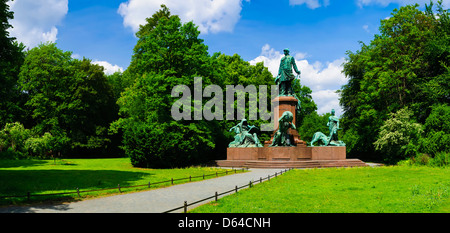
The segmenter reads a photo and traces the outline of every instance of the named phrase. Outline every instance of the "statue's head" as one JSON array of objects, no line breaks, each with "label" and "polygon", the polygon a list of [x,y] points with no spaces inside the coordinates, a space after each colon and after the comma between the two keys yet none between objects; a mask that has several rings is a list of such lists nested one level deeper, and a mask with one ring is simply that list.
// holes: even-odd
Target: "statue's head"
[{"label": "statue's head", "polygon": [[333,109],[332,108],[331,113],[334,117],[335,113],[335,110]]},{"label": "statue's head", "polygon": [[287,122],[292,122],[293,120],[293,114],[289,111],[285,111],[280,118],[281,119]]},{"label": "statue's head", "polygon": [[289,55],[290,51],[288,48],[286,48],[283,50],[285,55]]}]

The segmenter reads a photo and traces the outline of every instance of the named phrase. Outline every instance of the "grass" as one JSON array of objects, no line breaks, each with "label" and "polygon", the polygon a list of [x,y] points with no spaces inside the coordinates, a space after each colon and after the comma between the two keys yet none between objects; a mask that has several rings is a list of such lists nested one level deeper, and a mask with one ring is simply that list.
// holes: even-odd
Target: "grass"
[{"label": "grass", "polygon": [[[132,167],[129,158],[115,158],[113,159],[81,159],[51,160],[0,160],[0,196],[25,196],[29,191],[32,195],[41,194],[48,194],[66,192],[75,192],[77,187],[81,191],[97,189],[101,189],[118,187],[118,183],[122,187],[128,186],[141,185],[174,179],[206,175],[205,179],[216,177],[207,175],[225,171],[223,169],[204,167],[192,167],[180,169],[145,169]],[[34,196],[28,201],[26,197],[4,198],[0,198],[0,205],[21,204],[26,204],[47,201],[51,200],[56,201],[76,201],[80,199],[76,193],[72,194],[43,196]],[[120,193],[118,189],[93,192],[81,192],[81,198],[87,198],[111,195]],[[121,188],[121,192],[134,192],[149,189],[145,185],[144,187],[126,188]],[[171,181],[166,183],[151,185],[151,189],[171,185]],[[174,184],[184,183],[190,180],[186,180],[174,181]],[[191,181],[202,180],[203,177],[193,179]]]},{"label": "grass", "polygon": [[204,205],[190,211],[194,213],[423,213],[450,212],[450,168],[441,168],[398,166],[390,166],[388,167],[379,167],[319,169],[293,170],[288,172],[281,176],[253,187]]}]

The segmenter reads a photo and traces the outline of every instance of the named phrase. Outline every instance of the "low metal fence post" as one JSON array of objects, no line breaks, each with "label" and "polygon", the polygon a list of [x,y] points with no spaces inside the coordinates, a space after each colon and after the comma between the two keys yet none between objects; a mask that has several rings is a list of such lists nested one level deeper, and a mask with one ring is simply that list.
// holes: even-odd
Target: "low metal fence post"
[{"label": "low metal fence post", "polygon": [[184,213],[187,213],[187,201],[184,201]]}]

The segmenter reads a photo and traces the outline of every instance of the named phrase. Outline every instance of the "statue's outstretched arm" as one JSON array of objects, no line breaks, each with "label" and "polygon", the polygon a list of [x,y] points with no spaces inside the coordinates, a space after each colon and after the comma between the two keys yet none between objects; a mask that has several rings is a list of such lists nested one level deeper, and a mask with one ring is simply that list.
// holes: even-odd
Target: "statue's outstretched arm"
[{"label": "statue's outstretched arm", "polygon": [[292,63],[294,70],[297,74],[301,74],[301,73],[298,69],[296,64],[295,59],[292,59]]}]

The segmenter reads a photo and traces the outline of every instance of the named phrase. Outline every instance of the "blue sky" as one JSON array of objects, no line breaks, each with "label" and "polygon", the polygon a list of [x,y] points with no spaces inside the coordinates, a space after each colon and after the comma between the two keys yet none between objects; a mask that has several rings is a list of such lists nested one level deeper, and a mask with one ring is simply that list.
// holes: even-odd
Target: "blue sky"
[{"label": "blue sky", "polygon": [[[9,3],[16,16],[11,23],[14,27],[10,34],[31,48],[46,40],[56,42],[58,47],[65,51],[72,51],[75,58],[86,57],[105,67],[108,72],[126,69],[129,65],[134,47],[137,41],[135,34],[139,24],[158,10],[161,3],[165,4],[185,22],[192,21],[197,24],[210,53],[219,52],[230,55],[237,53],[252,63],[263,61],[272,73],[276,72],[283,48],[289,47],[302,73],[301,82],[313,89],[313,99],[319,106],[319,113],[329,112],[334,107],[339,116],[342,112],[338,103],[339,96],[334,92],[347,82],[341,72],[347,51],[355,51],[360,48],[359,41],[368,43],[378,31],[380,20],[389,17],[393,9],[416,2],[421,5],[420,9],[424,9],[424,5],[428,0],[409,1],[405,0],[212,0],[41,0],[16,0]],[[449,8],[450,0],[444,0],[444,6]]]}]

